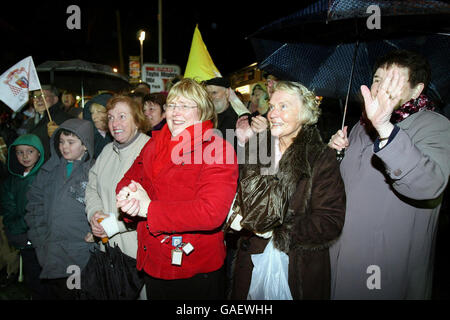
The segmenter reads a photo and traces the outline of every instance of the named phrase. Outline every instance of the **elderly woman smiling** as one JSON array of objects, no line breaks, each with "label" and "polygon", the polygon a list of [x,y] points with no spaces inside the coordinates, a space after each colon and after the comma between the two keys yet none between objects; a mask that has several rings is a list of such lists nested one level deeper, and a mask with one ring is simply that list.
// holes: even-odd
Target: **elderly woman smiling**
[{"label": "elderly woman smiling", "polygon": [[[233,146],[214,132],[217,121],[214,105],[205,89],[194,80],[186,78],[176,83],[170,90],[165,107],[167,123],[160,131],[153,132],[153,136],[117,187],[117,205],[131,219],[138,221],[138,240],[137,269],[145,271],[148,299],[225,299],[224,261],[226,253],[222,228],[236,192],[238,173],[238,167]],[[214,154],[210,153],[209,149],[215,149]],[[200,160],[196,155],[202,155]]]},{"label": "elderly woman smiling", "polygon": [[[245,119],[237,121],[237,134],[241,145],[245,143],[245,162],[241,168],[237,195],[230,222],[235,230],[245,229],[247,235],[241,238],[235,263],[234,279],[232,299],[247,299],[254,266],[250,255],[262,253],[271,238],[274,248],[287,254],[289,258],[288,281],[292,299],[328,299],[330,292],[330,264],[328,248],[339,235],[344,224],[345,200],[345,193],[334,152],[323,143],[315,125],[320,114],[319,104],[314,94],[299,83],[280,81],[276,85],[270,100],[268,118],[271,130],[255,135]],[[270,155],[270,163],[261,158],[265,153]],[[256,163],[249,160],[258,154]]]}]

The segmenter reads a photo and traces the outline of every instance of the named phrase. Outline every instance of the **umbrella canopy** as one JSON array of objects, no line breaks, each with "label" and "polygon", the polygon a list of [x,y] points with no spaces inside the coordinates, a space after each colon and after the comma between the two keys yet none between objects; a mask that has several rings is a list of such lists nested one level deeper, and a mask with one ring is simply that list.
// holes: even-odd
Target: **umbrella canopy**
[{"label": "umbrella canopy", "polygon": [[105,253],[96,248],[91,254],[90,260],[82,272],[81,277],[81,298],[92,300],[133,300],[137,298],[143,285],[143,281],[139,275],[136,266],[136,260],[124,254],[117,245],[111,247],[108,242],[105,244]]},{"label": "umbrella canopy", "polygon": [[71,60],[67,61],[46,61],[36,67],[41,84],[52,84],[59,88],[87,95],[91,95],[96,93],[100,90],[106,90],[115,92],[119,92],[123,90],[128,90],[130,87],[127,77],[114,72],[110,66],[79,60]]},{"label": "umbrella canopy", "polygon": [[363,42],[359,44],[359,48],[354,65],[352,61],[355,48],[354,44],[342,44],[334,46],[317,45],[306,43],[285,43],[259,39],[252,39],[252,43],[255,48],[279,47],[265,58],[261,58],[261,53],[265,49],[260,49],[260,68],[282,79],[301,82],[317,94],[323,96],[342,99],[346,98],[348,88],[347,84],[351,73],[352,65],[354,66],[353,84],[350,89],[350,100],[360,100],[360,85],[369,85],[372,81],[373,67],[377,58],[395,49],[405,49],[421,53],[427,58],[431,65],[432,77],[427,94],[434,100],[445,104],[450,102],[450,58],[450,36],[440,35],[427,35],[429,36],[408,37],[397,39]]},{"label": "umbrella canopy", "polygon": [[[370,40],[390,37],[395,38],[400,36],[429,33],[433,33],[440,29],[450,31],[449,24],[450,4],[441,1],[431,0],[410,0],[406,1],[390,0],[318,0],[305,8],[262,27],[249,37],[268,39],[284,42],[303,42],[327,44],[346,43],[353,43],[358,40]],[[369,29],[367,25],[367,19],[375,13],[368,8],[374,5],[380,9],[380,29]]]},{"label": "umbrella canopy", "polygon": [[[432,81],[429,87],[429,95],[435,100],[445,103],[449,102],[450,75],[446,72],[449,68],[450,38],[448,31],[450,25],[449,21],[450,5],[439,1],[359,1],[355,0],[339,1],[329,1],[321,0],[287,17],[278,20],[260,29],[250,37],[260,68],[283,79],[301,82],[321,95],[338,98],[346,98],[349,92],[349,99],[360,100],[360,84],[370,85],[372,78],[372,69],[376,58],[394,49],[405,49],[420,52],[429,59],[432,69]],[[367,9],[370,4],[377,4],[381,11],[381,29],[369,29],[366,24],[368,15]],[[355,57],[355,43],[359,43],[359,48]],[[354,81],[349,89],[350,78]],[[354,76],[350,76],[354,66]]]}]

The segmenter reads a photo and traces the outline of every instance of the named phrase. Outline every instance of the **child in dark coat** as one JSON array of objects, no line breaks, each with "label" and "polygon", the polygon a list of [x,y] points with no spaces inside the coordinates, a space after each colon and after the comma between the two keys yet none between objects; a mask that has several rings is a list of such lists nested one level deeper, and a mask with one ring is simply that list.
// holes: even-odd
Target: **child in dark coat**
[{"label": "child in dark coat", "polygon": [[20,135],[9,147],[8,152],[7,167],[9,174],[5,180],[0,186],[0,198],[1,208],[0,213],[3,217],[4,230],[10,245],[19,250],[22,259],[24,280],[34,300],[40,299],[43,294],[39,279],[40,267],[36,257],[35,251],[28,240],[27,233],[28,228],[24,218],[26,212],[25,208],[27,203],[26,195],[40,168],[44,162],[44,149],[39,137],[33,134]]},{"label": "child in dark coat", "polygon": [[90,227],[85,212],[85,191],[88,180],[88,173],[94,163],[93,154],[94,145],[93,126],[90,121],[77,119],[68,119],[53,134],[50,141],[51,157],[42,167],[28,194],[27,214],[25,218],[29,227],[28,236],[36,250],[37,256],[42,269],[40,277],[46,283],[49,299],[77,299],[80,280],[71,276],[73,272],[75,276],[79,275],[89,260],[91,250],[95,244],[86,240],[87,236],[90,235]]}]

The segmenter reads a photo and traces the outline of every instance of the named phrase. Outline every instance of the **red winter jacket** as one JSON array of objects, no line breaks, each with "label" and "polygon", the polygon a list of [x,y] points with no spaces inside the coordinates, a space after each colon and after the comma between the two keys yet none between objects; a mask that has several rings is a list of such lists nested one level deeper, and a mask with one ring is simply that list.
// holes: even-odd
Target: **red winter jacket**
[{"label": "red winter jacket", "polygon": [[[147,219],[139,222],[137,228],[138,239],[137,270],[143,270],[152,277],[163,279],[177,279],[188,278],[200,273],[206,273],[215,271],[222,267],[226,254],[223,231],[221,229],[229,211],[237,188],[238,170],[236,155],[232,146],[225,140],[215,135],[204,135],[200,143],[195,146],[192,151],[183,154],[183,162],[176,164],[171,161],[164,165],[155,178],[151,177],[150,170],[162,145],[157,139],[167,139],[167,130],[167,124],[161,131],[153,133],[153,137],[146,144],[132,166],[117,186],[116,194],[133,180],[139,182],[147,192],[151,200],[148,210]],[[189,255],[183,253],[181,266],[172,265],[171,253],[173,249],[172,236],[182,236],[182,243],[191,243],[194,249]],[[203,158],[198,165],[198,155],[201,150]],[[211,159],[207,154],[213,154],[215,161],[211,164]],[[194,163],[194,154],[197,158]]]}]

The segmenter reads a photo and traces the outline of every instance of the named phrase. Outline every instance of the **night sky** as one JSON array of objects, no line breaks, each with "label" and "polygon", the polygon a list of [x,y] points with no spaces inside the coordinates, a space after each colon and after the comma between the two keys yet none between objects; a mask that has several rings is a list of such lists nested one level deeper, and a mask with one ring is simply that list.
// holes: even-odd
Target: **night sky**
[{"label": "night sky", "polygon": [[[138,29],[145,28],[151,35],[144,41],[144,63],[158,63],[158,24],[157,20],[158,0],[124,1],[120,3],[101,1],[42,1],[31,6],[26,2],[3,2],[0,6],[0,32],[2,44],[0,52],[0,74],[26,56],[32,55],[36,66],[47,60],[66,60],[79,59],[119,67],[118,36],[116,18],[116,11],[120,12],[121,29],[125,72],[128,73],[128,56],[140,54],[140,46],[136,36]],[[163,0],[163,63],[180,65],[183,74],[187,62],[194,29],[197,23],[212,58],[222,75],[226,75],[256,61],[250,42],[244,38],[266,24],[296,11],[307,5],[310,1],[277,1],[272,3],[251,1],[173,1]],[[81,30],[69,30],[66,26],[66,22],[70,15],[66,11],[70,4],[77,4],[81,10]]]}]

